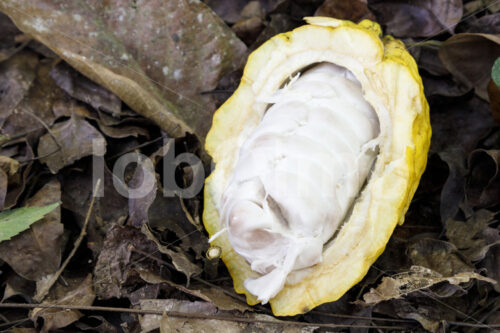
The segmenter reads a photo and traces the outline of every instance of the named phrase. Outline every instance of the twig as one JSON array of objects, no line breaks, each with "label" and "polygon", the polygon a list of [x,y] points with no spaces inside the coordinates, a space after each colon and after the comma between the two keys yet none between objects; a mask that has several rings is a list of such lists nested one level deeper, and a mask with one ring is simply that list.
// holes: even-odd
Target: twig
[{"label": "twig", "polygon": [[[219,289],[220,290],[225,294],[245,304],[246,304],[246,300],[238,295],[229,291],[228,291],[221,287],[217,285],[211,283],[200,278],[195,276],[196,277],[192,277],[192,280],[199,282],[213,288]],[[150,254],[140,250],[132,246],[131,250],[144,256],[156,261],[161,264],[166,266],[172,269],[177,270],[174,265],[159,258],[155,257]],[[264,308],[265,312],[269,312],[269,310]]]},{"label": "twig", "polygon": [[200,95],[215,94],[230,94],[234,93],[235,90],[233,89],[214,89],[216,90],[204,91],[203,91],[199,93]]},{"label": "twig", "polygon": [[360,316],[343,314],[330,313],[314,310],[311,311],[307,313],[310,314],[314,314],[331,317],[340,318],[355,319],[360,320],[365,319],[363,320],[380,321],[389,321],[393,322],[410,323],[416,323],[416,321],[412,319],[387,318],[377,317]]},{"label": "twig", "polygon": [[32,112],[25,110],[21,110],[25,113],[29,115],[39,122],[47,131],[54,141],[58,147],[58,148],[62,150],[62,147],[53,133],[48,125],[40,118],[35,114]]},{"label": "twig", "polygon": [[2,328],[7,327],[11,328],[16,326],[20,324],[30,320],[30,318],[25,318],[21,319],[12,321],[8,321],[0,324],[0,329],[4,329]]},{"label": "twig", "polygon": [[41,302],[46,296],[54,284],[59,278],[61,274],[64,270],[76,252],[87,233],[86,232],[95,201],[97,191],[98,191],[101,181],[101,179],[97,179],[96,183],[92,197],[86,217],[78,239],[75,241],[74,246],[71,252],[65,260],[57,272],[51,276],[44,287],[35,295],[34,300]]},{"label": "twig", "polygon": [[51,152],[41,156],[34,157],[30,159],[26,160],[21,163],[23,166],[30,163],[31,162],[41,159],[46,158],[60,151],[62,149],[58,148],[57,149]]},{"label": "twig", "polygon": [[403,330],[409,328],[402,326],[388,326],[366,325],[352,325],[315,323],[311,323],[294,321],[272,320],[268,320],[244,317],[224,315],[212,315],[200,313],[194,313],[171,311],[151,310],[127,308],[108,307],[100,306],[67,305],[51,304],[33,304],[11,303],[0,303],[0,308],[24,308],[28,309],[41,308],[48,308],[91,311],[122,312],[140,314],[167,315],[167,316],[190,319],[228,321],[252,324],[256,323],[268,325],[287,326],[312,327],[340,329],[338,328],[362,328],[385,329],[398,329]]}]

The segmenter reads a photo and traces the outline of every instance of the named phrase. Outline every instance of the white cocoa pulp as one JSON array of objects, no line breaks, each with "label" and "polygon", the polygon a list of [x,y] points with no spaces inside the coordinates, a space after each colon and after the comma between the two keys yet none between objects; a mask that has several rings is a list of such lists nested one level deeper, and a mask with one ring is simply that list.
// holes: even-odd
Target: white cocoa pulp
[{"label": "white cocoa pulp", "polygon": [[220,212],[231,243],[236,252],[242,256],[260,276],[245,281],[245,288],[265,303],[282,289],[290,273],[315,265],[322,260],[323,247],[341,225],[347,212],[364,184],[375,159],[379,125],[376,113],[363,97],[361,85],[348,69],[328,63],[323,63],[312,68],[277,92],[267,101],[273,105],[265,113],[260,123],[241,146],[233,176],[222,197]]}]

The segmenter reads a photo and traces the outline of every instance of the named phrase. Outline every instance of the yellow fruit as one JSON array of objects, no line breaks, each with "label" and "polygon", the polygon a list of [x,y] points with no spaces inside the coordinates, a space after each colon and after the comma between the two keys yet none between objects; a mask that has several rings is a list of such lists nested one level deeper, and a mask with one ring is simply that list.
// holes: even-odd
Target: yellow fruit
[{"label": "yellow fruit", "polygon": [[321,304],[337,300],[364,277],[370,266],[383,251],[396,225],[403,222],[405,214],[425,168],[431,133],[428,105],[424,96],[422,83],[415,62],[401,42],[388,36],[382,38],[379,24],[366,20],[358,24],[352,22],[320,17],[305,18],[308,24],[291,31],[273,37],[250,55],[239,88],[214,115],[212,127],[206,138],[206,149],[213,159],[216,167],[205,183],[205,198],[203,218],[206,229],[211,236],[217,235],[210,244],[222,248],[222,258],[232,276],[235,290],[245,294],[250,305],[258,303],[257,297],[248,292],[244,285],[245,280],[260,276],[241,255],[235,251],[221,222],[221,199],[232,178],[242,144],[258,126],[269,104],[264,101],[280,88],[291,76],[313,64],[328,62],[348,69],[361,84],[364,99],[371,105],[377,114],[380,127],[377,158],[373,165],[371,173],[352,205],[339,231],[323,246],[322,261],[303,270],[293,279],[289,279],[280,292],[269,301],[275,315],[288,316],[306,312]]}]

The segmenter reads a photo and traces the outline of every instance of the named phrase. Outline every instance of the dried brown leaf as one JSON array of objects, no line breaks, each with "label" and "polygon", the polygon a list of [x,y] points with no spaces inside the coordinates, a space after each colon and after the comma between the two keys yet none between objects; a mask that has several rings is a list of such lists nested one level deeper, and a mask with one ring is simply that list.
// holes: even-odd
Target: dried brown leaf
[{"label": "dried brown leaf", "polygon": [[134,251],[134,249],[147,253],[151,256],[160,258],[160,254],[156,249],[154,242],[150,241],[138,229],[131,227],[114,225],[107,231],[107,236],[100,253],[94,271],[94,289],[99,299],[109,299],[115,297],[119,298],[128,296],[130,292],[129,287],[134,286],[136,288],[135,284],[141,281],[138,270],[151,270],[154,272],[159,271],[159,266],[156,262]]},{"label": "dried brown leaf", "polygon": [[189,283],[190,277],[198,275],[203,271],[200,267],[192,262],[190,258],[178,247],[174,246],[169,247],[162,244],[160,242],[153,234],[146,225],[142,225],[141,231],[146,235],[146,237],[150,240],[154,242],[157,246],[159,251],[167,255],[172,261],[172,263],[178,271],[184,273],[187,278]]},{"label": "dried brown leaf", "polygon": [[408,255],[411,260],[413,265],[425,267],[442,275],[448,277],[456,275],[460,273],[469,272],[473,271],[473,267],[466,260],[458,251],[456,247],[451,243],[439,240],[428,238],[422,238],[411,243],[408,248]]},{"label": "dried brown leaf", "polygon": [[168,1],[155,0],[144,2],[111,1],[107,2],[93,1],[82,3],[69,2],[62,7],[58,1],[50,0],[33,1],[5,0],[0,3],[0,10],[10,16],[19,28],[50,48],[72,66],[89,78],[114,93],[135,111],[153,120],[172,136],[180,136],[186,132],[194,133],[203,139],[209,127],[215,106],[210,96],[198,93],[213,89],[222,75],[240,67],[244,60],[245,46],[203,2],[182,0]]},{"label": "dried brown leaf", "polygon": [[[66,279],[68,285],[57,284],[46,299],[42,304],[76,305],[85,306],[92,305],[95,298],[95,294],[92,287],[92,276],[90,274],[83,278]],[[83,316],[83,314],[76,310],[41,308],[35,308],[30,315],[31,320],[36,322],[38,318],[43,318],[44,322],[41,332],[50,332],[67,326],[75,322]]]},{"label": "dried brown leaf", "polygon": [[0,30],[2,33],[0,36],[0,62],[5,61],[25,47],[29,41],[29,38],[25,38],[25,40],[21,43],[19,43],[15,40],[22,34],[16,27],[10,19],[4,14],[0,12]]},{"label": "dried brown leaf", "polygon": [[317,16],[323,16],[352,21],[356,23],[364,19],[369,19],[375,21],[375,17],[372,12],[368,8],[366,2],[361,1],[357,0],[326,0],[316,11],[314,15]]},{"label": "dried brown leaf", "polygon": [[51,69],[50,74],[51,78],[55,81],[57,85],[69,95],[74,98],[90,105],[95,109],[104,111],[109,113],[116,117],[120,116],[122,104],[121,101],[117,96],[101,86],[98,85],[76,71],[67,64],[63,62],[61,62]]},{"label": "dried brown leaf", "polygon": [[491,111],[494,119],[499,123],[500,123],[500,89],[491,78],[490,80],[487,89],[488,95],[490,102]]},{"label": "dried brown leaf", "polygon": [[[109,229],[116,224],[123,224],[128,215],[128,199],[119,194],[115,188],[114,183],[120,184],[121,182],[108,168],[101,157],[92,163],[99,168],[98,164],[102,163],[103,173],[103,181],[101,182],[103,189],[103,196],[96,199],[89,222],[87,233],[87,245],[93,252],[96,258],[101,251],[103,243]],[[84,221],[88,212],[93,190],[93,180],[92,167],[85,167],[84,173],[78,170],[69,170],[63,174],[65,178],[71,180],[64,183],[62,197],[63,207],[69,211],[73,212],[73,217],[80,226],[83,226]]]},{"label": "dried brown leaf", "polygon": [[500,203],[500,172],[499,168],[500,160],[500,150],[496,149],[484,150],[486,149],[476,149],[469,156],[469,163],[470,174],[467,185],[467,197],[470,204],[475,207],[481,207],[485,208],[494,206]]},{"label": "dried brown leaf", "polygon": [[477,261],[483,259],[486,252],[490,246],[486,240],[482,235],[483,231],[494,221],[495,213],[484,209],[477,211],[465,221],[459,221],[451,219],[446,221],[446,235],[449,240],[472,261]]},{"label": "dried brown leaf", "polygon": [[16,106],[24,99],[33,83],[36,76],[36,68],[38,64],[38,57],[33,52],[25,51],[4,62],[0,63],[0,126],[3,126],[3,124],[7,118],[13,111]]},{"label": "dried brown leaf", "polygon": [[500,56],[500,36],[491,34],[460,33],[451,37],[443,43],[439,51],[439,55],[443,63],[458,81],[470,87],[474,87],[476,94],[484,100],[488,100],[487,87],[490,80],[491,73],[491,69],[495,60]]},{"label": "dried brown leaf", "polygon": [[467,32],[474,33],[496,34],[500,34],[500,13],[493,14],[487,15],[477,18],[473,17],[465,23],[468,23]]},{"label": "dried brown leaf", "polygon": [[366,305],[374,305],[380,302],[403,297],[413,292],[428,288],[439,283],[446,282],[455,285],[468,282],[472,279],[486,281],[492,283],[496,283],[495,281],[473,272],[464,272],[449,276],[444,276],[428,268],[419,266],[412,266],[409,272],[402,273],[389,277],[383,277],[381,282],[375,289],[373,288],[362,296]]},{"label": "dried brown leaf", "polygon": [[81,158],[93,154],[93,141],[103,141],[105,140],[101,133],[81,117],[77,115],[73,115],[70,119],[58,123],[53,126],[50,132],[41,137],[38,147],[38,156],[45,156],[39,160],[47,165],[52,173],[56,174],[59,170]]},{"label": "dried brown leaf", "polygon": [[386,33],[400,37],[429,37],[446,31],[453,32],[455,25],[462,19],[463,9],[461,0],[424,0],[384,1],[376,0],[374,1],[369,1],[369,7],[374,11],[378,21],[382,24],[386,26]]}]

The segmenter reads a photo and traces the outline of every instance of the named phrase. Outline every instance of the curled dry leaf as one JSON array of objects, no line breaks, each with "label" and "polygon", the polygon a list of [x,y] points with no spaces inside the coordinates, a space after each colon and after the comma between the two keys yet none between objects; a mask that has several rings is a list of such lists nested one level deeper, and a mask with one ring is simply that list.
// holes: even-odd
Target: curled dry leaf
[{"label": "curled dry leaf", "polygon": [[129,196],[129,217],[128,224],[136,227],[140,227],[144,225],[148,222],[148,212],[149,208],[155,199],[157,195],[161,195],[160,191],[158,191],[157,178],[155,171],[155,167],[151,161],[151,159],[146,159],[142,160],[140,156],[136,168],[131,179],[128,183],[129,188],[136,189],[143,189],[142,193],[138,193],[138,195]]},{"label": "curled dry leaf", "polygon": [[465,273],[473,271],[473,267],[466,260],[452,243],[429,238],[422,238],[411,243],[408,248],[408,255],[413,265],[425,267],[437,273],[448,277],[456,275],[460,273]]},{"label": "curled dry leaf", "polygon": [[[205,1],[212,10],[221,18],[226,22],[232,24],[237,22],[241,17],[245,16],[245,7],[248,6],[249,0],[232,0],[228,1],[214,0]],[[250,2],[258,2],[263,10],[264,11],[263,15],[268,13],[274,10],[280,3],[284,2],[284,0],[259,0]]]},{"label": "curled dry leaf", "polygon": [[106,141],[101,133],[81,117],[77,115],[73,115],[70,119],[55,124],[52,128],[50,133],[47,133],[41,137],[38,147],[38,155],[42,157],[40,160],[47,165],[52,173],[56,174],[59,170],[83,157],[92,155],[94,154],[93,145],[93,141]]},{"label": "curled dry leaf", "polygon": [[440,159],[447,164],[449,173],[447,178],[442,188],[440,198],[440,212],[441,222],[444,223],[449,219],[455,217],[459,210],[460,204],[463,202],[465,194],[465,188],[466,176],[468,172],[464,155],[464,152],[460,149],[455,149],[457,150],[446,151],[438,153]]},{"label": "curled dry leaf", "polygon": [[321,6],[319,6],[314,15],[316,16],[331,17],[339,19],[348,20],[352,21],[356,23],[364,19],[369,19],[375,21],[375,17],[372,12],[368,8],[366,2],[358,0],[325,0]]},{"label": "curled dry leaf", "polygon": [[[90,273],[84,278],[66,278],[67,285],[57,284],[53,289],[47,298],[42,304],[74,305],[79,306],[89,306],[94,302],[95,296],[92,286],[92,277]],[[31,320],[36,323],[38,318],[43,318],[44,322],[41,332],[50,332],[67,326],[75,322],[84,315],[77,310],[58,309],[44,308],[35,308],[30,315]]]},{"label": "curled dry leaf", "polygon": [[20,166],[19,162],[13,159],[6,156],[0,156],[0,210],[3,209],[5,202],[7,194],[8,186],[14,183],[19,183],[20,179],[20,174],[18,173]]},{"label": "curled dry leaf", "polygon": [[188,256],[179,247],[173,246],[168,247],[160,243],[160,242],[153,234],[146,225],[142,225],[141,231],[146,235],[146,237],[150,240],[154,242],[157,246],[159,251],[167,255],[172,261],[172,263],[177,270],[185,275],[189,282],[191,277],[198,275],[203,271],[198,265],[194,264]]},{"label": "curled dry leaf", "polygon": [[468,25],[467,31],[471,33],[499,34],[500,34],[500,13],[496,13],[494,14],[486,15],[479,18],[473,18],[467,21]]},{"label": "curled dry leaf", "polygon": [[470,175],[467,188],[467,197],[471,205],[477,207],[491,207],[500,203],[500,172],[499,168],[500,160],[500,150],[496,149],[487,150],[483,149],[477,149],[472,152],[469,157],[469,163]]},{"label": "curled dry leaf", "polygon": [[215,107],[211,97],[200,93],[214,88],[222,75],[241,66],[246,47],[222,21],[202,1],[167,1],[155,0],[131,4],[125,1],[79,3],[69,2],[62,7],[58,1],[50,0],[33,1],[5,0],[0,3],[0,10],[7,14],[19,28],[50,48],[68,63],[86,76],[114,93],[135,111],[153,120],[170,135],[179,136],[186,132],[195,133],[202,140],[210,125],[210,120]]},{"label": "curled dry leaf", "polygon": [[30,39],[23,35],[23,42],[19,44],[16,40],[18,36],[19,38],[22,34],[16,27],[10,19],[4,14],[0,12],[0,31],[2,31],[0,38],[0,62],[4,61],[8,59],[15,54],[21,50],[28,44]]},{"label": "curled dry leaf", "polygon": [[488,95],[490,102],[491,110],[493,117],[497,122],[498,123],[500,123],[500,89],[496,83],[492,80],[490,80],[490,81],[487,88]]},{"label": "curled dry leaf", "polygon": [[0,301],[1,303],[8,299],[15,296],[19,296],[23,298],[26,302],[30,302],[31,299],[35,291],[35,284],[31,281],[25,279],[18,275],[14,272],[10,272],[7,276],[5,280],[5,288],[3,292],[3,295]]},{"label": "curled dry leaf", "polygon": [[409,272],[398,274],[391,277],[383,277],[381,283],[377,288],[373,288],[362,296],[366,305],[374,305],[380,302],[399,298],[419,290],[425,289],[442,282],[447,282],[454,285],[468,282],[472,279],[476,279],[492,283],[496,283],[495,281],[473,272],[464,272],[449,276],[444,276],[430,269],[419,266],[412,266]]},{"label": "curled dry leaf", "polygon": [[454,245],[472,261],[477,261],[483,259],[490,246],[498,243],[498,240],[493,240],[492,244],[487,241],[487,233],[488,225],[494,222],[495,213],[487,210],[482,209],[477,211],[465,221],[461,221],[450,219],[446,221],[446,236]]},{"label": "curled dry leaf", "polygon": [[150,259],[134,251],[134,249],[147,253],[154,257],[160,257],[153,242],[149,240],[137,229],[132,227],[113,225],[108,232],[94,270],[94,289],[99,299],[109,299],[115,297],[119,298],[128,296],[130,292],[129,288],[137,282],[139,277],[138,270],[151,270],[154,272],[159,270],[158,264]]},{"label": "curled dry leaf", "polygon": [[[52,109],[56,117],[56,118],[65,117],[69,117],[75,114],[83,117],[87,119],[95,120],[99,128],[105,136],[113,138],[123,138],[132,136],[134,137],[143,136],[149,139],[149,133],[144,125],[150,125],[152,122],[144,118],[128,117],[121,119],[115,118],[103,112],[99,112],[88,108],[85,105],[74,100],[59,100],[53,103]],[[122,113],[125,116],[132,112]]]},{"label": "curled dry leaf", "polygon": [[400,37],[428,37],[433,36],[442,32],[453,32],[455,25],[462,19],[463,9],[461,0],[417,0],[391,1],[375,0],[369,2],[369,6],[375,13],[378,21],[382,24],[386,26],[386,33]]},{"label": "curled dry leaf", "polygon": [[38,58],[36,54],[27,51],[21,53],[5,62],[0,63],[0,125],[3,125],[5,120],[13,111],[16,106],[24,99],[33,83],[36,75],[36,68],[38,64]]},{"label": "curled dry leaf", "polygon": [[[480,262],[479,267],[485,269],[486,275],[498,282],[494,285],[494,289],[498,292],[500,292],[500,266],[498,263],[500,260],[500,245],[497,243],[500,238],[498,229],[488,228],[488,231],[486,235],[483,234],[486,240],[491,242],[493,245],[490,247],[488,247],[488,251],[483,260]],[[497,244],[493,243],[496,240]]]},{"label": "curled dry leaf", "polygon": [[[15,107],[2,126],[1,133],[10,136],[16,136],[24,134],[30,134],[39,129],[49,126],[55,121],[56,117],[52,109],[53,105],[58,101],[66,98],[66,94],[58,87],[48,74],[52,66],[51,61],[45,59],[38,62],[35,72],[35,78],[27,93],[21,101]],[[25,54],[28,51],[24,51],[11,59],[15,59]]]},{"label": "curled dry leaf", "polygon": [[[43,218],[37,222],[31,225],[29,229],[14,237],[11,240],[0,243],[0,259],[8,263],[17,274],[29,280],[37,281],[56,271],[60,264],[63,239],[64,226],[61,222],[61,213],[60,206],[49,213]],[[26,206],[39,207],[55,203],[61,201],[61,194],[60,185],[58,181],[54,179],[45,184],[33,197],[28,200]]]},{"label": "curled dry leaf", "polygon": [[27,162],[23,170],[19,170],[20,176],[18,177],[9,178],[9,181],[14,181],[9,186],[4,202],[3,207],[5,209],[9,209],[16,205],[19,198],[25,189],[27,177],[30,173],[33,162],[34,154],[28,139],[20,139],[8,146],[4,146],[0,151],[0,155],[8,155],[9,157],[14,158],[19,162]]},{"label": "curled dry leaf", "polygon": [[500,35],[486,34],[462,33],[451,37],[443,43],[439,51],[439,55],[443,63],[458,81],[470,87],[475,88],[476,94],[483,99],[488,100],[487,87],[490,80],[491,73],[491,69],[495,60],[500,56]]},{"label": "curled dry leaf", "polygon": [[65,62],[61,62],[51,69],[50,75],[59,87],[64,90],[67,94],[76,99],[92,106],[94,109],[108,112],[117,117],[121,112],[121,101],[117,96],[101,86],[98,85],[76,71]]}]

